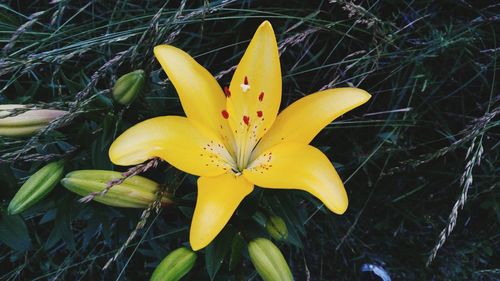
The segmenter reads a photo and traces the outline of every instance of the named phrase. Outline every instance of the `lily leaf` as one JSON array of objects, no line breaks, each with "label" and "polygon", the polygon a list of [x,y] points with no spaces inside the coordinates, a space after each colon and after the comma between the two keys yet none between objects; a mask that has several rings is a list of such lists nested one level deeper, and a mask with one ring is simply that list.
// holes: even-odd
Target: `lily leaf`
[{"label": "lily leaf", "polygon": [[206,249],[205,258],[206,268],[210,277],[210,280],[214,280],[215,277],[220,268],[223,263],[232,243],[233,238],[235,234],[233,229],[227,227]]},{"label": "lily leaf", "polygon": [[27,227],[22,217],[18,215],[9,215],[2,210],[1,214],[0,225],[0,241],[15,250],[22,251],[27,250],[31,244],[31,240],[28,231]]},{"label": "lily leaf", "polygon": [[237,233],[233,238],[231,248],[231,252],[229,260],[229,270],[233,272],[236,270],[242,259],[243,253],[243,251],[245,247],[245,241],[241,233]]}]

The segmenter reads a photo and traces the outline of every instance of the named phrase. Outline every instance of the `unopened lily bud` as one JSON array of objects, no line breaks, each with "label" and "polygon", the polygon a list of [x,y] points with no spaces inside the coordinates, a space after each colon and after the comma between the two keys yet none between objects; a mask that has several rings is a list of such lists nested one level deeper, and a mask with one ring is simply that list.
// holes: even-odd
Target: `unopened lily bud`
[{"label": "unopened lily bud", "polygon": [[22,212],[41,200],[55,187],[62,177],[64,169],[63,161],[57,161],[46,165],[35,173],[23,184],[9,204],[8,209],[8,214],[17,214]]},{"label": "unopened lily bud", "polygon": [[145,78],[144,71],[142,70],[137,70],[126,74],[120,77],[116,82],[113,88],[112,94],[114,99],[119,103],[123,105],[127,105],[133,102],[140,92],[143,86]]},{"label": "unopened lily bud", "polygon": [[250,258],[258,273],[264,281],[292,281],[293,277],[286,261],[279,249],[269,240],[264,238],[257,238],[249,243],[248,248]]},{"label": "unopened lily bud", "polygon": [[285,222],[281,217],[273,215],[274,216],[270,216],[266,222],[266,229],[270,236],[274,239],[278,241],[286,240],[288,236],[288,230]]},{"label": "unopened lily bud", "polygon": [[[158,190],[160,187],[158,183],[140,176],[134,176],[127,179],[122,183],[111,187],[108,192],[103,195],[97,195],[93,200],[110,206],[136,208],[147,208],[150,204],[156,200]],[[69,190],[82,196],[86,196],[93,192],[99,192],[106,188],[107,183],[111,181],[122,177],[121,173],[113,171],[101,170],[79,170],[68,173],[61,181],[62,185]],[[168,194],[163,194],[161,201],[161,205],[170,205],[172,202]]]},{"label": "unopened lily bud", "polygon": [[157,267],[153,273],[150,281],[178,281],[190,271],[194,265],[197,257],[196,253],[189,249],[185,247],[181,247],[168,254]]},{"label": "unopened lily bud", "polygon": [[[68,111],[48,109],[27,109],[25,105],[15,104],[8,104],[4,105],[0,105],[0,136],[16,137],[20,137],[33,135],[38,131],[48,125],[52,121],[57,118],[68,113]],[[22,111],[25,110],[25,111],[15,115],[16,111]]]}]

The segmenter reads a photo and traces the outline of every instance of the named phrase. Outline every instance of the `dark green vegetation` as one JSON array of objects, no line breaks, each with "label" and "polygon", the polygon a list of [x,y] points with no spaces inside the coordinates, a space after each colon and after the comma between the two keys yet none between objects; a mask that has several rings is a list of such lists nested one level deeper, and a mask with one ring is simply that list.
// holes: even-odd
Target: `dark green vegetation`
[{"label": "dark green vegetation", "polygon": [[[108,146],[124,129],[149,117],[183,113],[175,91],[151,53],[154,45],[170,43],[187,51],[219,78],[221,85],[229,84],[232,71],[259,23],[267,18],[273,24],[282,52],[283,106],[305,95],[323,88],[355,85],[368,91],[374,96],[367,104],[335,121],[312,142],[334,161],[345,183],[351,200],[346,215],[338,216],[319,208],[318,201],[301,192],[259,190],[246,200],[229,227],[198,259],[194,270],[186,280],[209,280],[209,274],[217,280],[258,280],[249,261],[231,267],[239,274],[230,273],[227,257],[218,270],[226,238],[238,229],[263,230],[252,216],[256,209],[284,217],[289,229],[288,242],[279,244],[297,280],[358,280],[362,263],[381,264],[395,280],[494,280],[499,277],[499,163],[500,153],[498,79],[499,6],[492,3],[475,4],[471,1],[342,1],[288,1],[191,1],[187,3],[155,1],[61,1],[7,1],[0,5],[0,103],[20,103],[67,110],[72,113],[35,137],[22,139],[0,138],[0,280],[146,280],[166,254],[188,240],[188,228],[196,194],[195,178],[173,169],[164,163],[142,175],[160,182],[182,199],[176,207],[168,207],[152,213],[144,227],[120,257],[105,271],[100,270],[125,241],[139,220],[142,211],[107,207],[94,202],[84,204],[77,201],[79,197],[58,185],[47,198],[19,216],[6,216],[9,201],[26,178],[51,160],[67,158],[66,171],[81,169],[125,169],[112,166],[107,156]],[[113,102],[110,90],[119,76],[136,69],[145,69],[146,79],[142,95],[128,108]],[[444,242],[430,266],[425,265],[439,241]],[[456,226],[450,235],[440,235],[441,231],[455,222]]]}]

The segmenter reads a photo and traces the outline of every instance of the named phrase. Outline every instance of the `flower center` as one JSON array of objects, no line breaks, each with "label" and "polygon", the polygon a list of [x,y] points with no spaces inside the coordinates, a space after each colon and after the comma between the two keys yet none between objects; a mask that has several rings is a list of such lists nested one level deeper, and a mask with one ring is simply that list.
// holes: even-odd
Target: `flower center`
[{"label": "flower center", "polygon": [[240,173],[247,167],[253,150],[263,134],[267,129],[263,127],[265,116],[265,111],[263,107],[265,99],[265,92],[261,89],[257,89],[259,86],[252,87],[251,82],[251,77],[245,76],[239,85],[230,89],[224,86],[224,92],[226,99],[226,108],[221,109],[221,117],[229,122],[234,138],[234,150],[232,154],[236,165],[233,169],[236,173]]},{"label": "flower center", "polygon": [[205,157],[206,161],[205,166],[213,166],[222,168],[224,170],[234,170],[237,165],[236,164],[233,158],[228,151],[222,144],[212,141],[206,144],[203,148],[203,150],[200,156]]}]

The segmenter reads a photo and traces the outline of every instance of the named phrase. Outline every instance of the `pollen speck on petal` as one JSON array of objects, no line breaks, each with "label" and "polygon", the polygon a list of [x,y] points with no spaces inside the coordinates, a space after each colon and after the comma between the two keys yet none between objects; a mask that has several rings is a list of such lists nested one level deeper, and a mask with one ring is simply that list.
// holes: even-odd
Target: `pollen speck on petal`
[{"label": "pollen speck on petal", "polygon": [[249,124],[250,119],[249,116],[244,115],[243,117],[243,121],[246,125],[250,125]]},{"label": "pollen speck on petal", "polygon": [[228,87],[226,86],[225,85],[224,90],[225,96],[229,98],[231,95],[231,93]]},{"label": "pollen speck on petal", "polygon": [[262,102],[264,97],[264,92],[261,92],[259,95],[258,99],[260,99],[258,100]]}]

